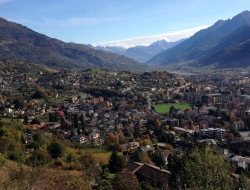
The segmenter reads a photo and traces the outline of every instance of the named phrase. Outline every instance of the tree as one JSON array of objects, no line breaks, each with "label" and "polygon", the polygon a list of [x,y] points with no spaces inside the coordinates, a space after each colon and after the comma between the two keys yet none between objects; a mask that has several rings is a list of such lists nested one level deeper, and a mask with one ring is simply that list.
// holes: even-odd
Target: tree
[{"label": "tree", "polygon": [[59,142],[53,141],[55,142],[51,142],[47,148],[48,151],[52,158],[57,159],[55,158],[62,157],[64,155],[65,149]]},{"label": "tree", "polygon": [[45,144],[45,140],[41,133],[37,132],[33,134],[33,141],[37,142],[39,147],[39,148]]},{"label": "tree", "polygon": [[115,148],[119,146],[119,139],[118,135],[113,133],[114,132],[110,132],[108,135],[108,137],[106,139],[105,144],[111,149],[117,149]]},{"label": "tree", "polygon": [[109,160],[109,164],[108,166],[111,173],[116,173],[120,171],[122,171],[124,164],[124,160],[122,156],[119,156],[117,152],[115,151],[113,151],[111,155]]},{"label": "tree", "polygon": [[23,107],[23,103],[17,99],[16,99],[13,101],[14,107],[17,111],[17,109],[22,109]]},{"label": "tree", "polygon": [[166,163],[166,162],[163,156],[160,152],[156,152],[152,154],[151,158],[153,162],[154,162],[156,166],[160,167],[164,167]]},{"label": "tree", "polygon": [[132,157],[131,159],[136,162],[142,162],[142,156],[139,150],[137,149],[133,152]]},{"label": "tree", "polygon": [[128,170],[125,169],[123,170],[117,174],[117,176],[114,181],[114,189],[121,190],[140,190],[140,185],[138,180],[134,174]]},{"label": "tree", "polygon": [[181,157],[176,154],[170,154],[168,157],[168,169],[171,173],[170,177],[169,182],[170,189],[179,189],[180,185],[181,185],[181,181],[183,172],[183,161],[182,157]]},{"label": "tree", "polygon": [[143,163],[147,163],[151,162],[151,158],[149,157],[147,152],[146,151],[143,151],[141,152],[142,160]]},{"label": "tree", "polygon": [[31,124],[40,124],[40,119],[36,117],[31,121]]},{"label": "tree", "polygon": [[250,182],[249,184],[248,180],[244,174],[241,174],[238,179],[237,187],[235,188],[245,190],[250,190]]},{"label": "tree", "polygon": [[240,133],[238,132],[240,131],[235,131],[233,134],[234,137],[242,137]]},{"label": "tree", "polygon": [[139,127],[137,126],[135,126],[134,129],[134,133],[133,134],[134,138],[140,138],[141,136],[141,132]]},{"label": "tree", "polygon": [[54,113],[53,116],[53,120],[54,122],[58,122],[57,113]]},{"label": "tree", "polygon": [[169,110],[169,113],[171,113],[173,109],[175,109],[174,105],[173,107],[172,105]]},{"label": "tree", "polygon": [[79,125],[78,120],[78,116],[75,112],[74,117],[74,121],[73,119],[74,127],[74,128],[78,128]]},{"label": "tree", "polygon": [[28,125],[26,124],[28,124],[28,120],[29,120],[27,113],[24,117],[24,124]]},{"label": "tree", "polygon": [[54,118],[53,113],[49,113],[49,122],[53,122],[54,120]]},{"label": "tree", "polygon": [[217,190],[222,189],[231,189],[232,185],[232,181],[230,175],[229,164],[225,162],[225,158],[220,155],[214,155],[212,151],[209,147],[203,147],[199,149],[197,147],[194,151],[194,152],[187,156],[184,160],[184,164],[185,180],[186,184],[190,187],[195,187],[199,189]]},{"label": "tree", "polygon": [[61,127],[62,129],[66,129],[67,131],[68,127],[68,126],[64,118],[62,116],[60,120]]},{"label": "tree", "polygon": [[47,151],[45,150],[37,150],[39,151],[35,151],[32,155],[33,156],[29,157],[27,161],[28,161],[28,165],[29,164],[36,167],[39,166],[44,166],[49,163],[50,163],[51,159],[51,158]]}]

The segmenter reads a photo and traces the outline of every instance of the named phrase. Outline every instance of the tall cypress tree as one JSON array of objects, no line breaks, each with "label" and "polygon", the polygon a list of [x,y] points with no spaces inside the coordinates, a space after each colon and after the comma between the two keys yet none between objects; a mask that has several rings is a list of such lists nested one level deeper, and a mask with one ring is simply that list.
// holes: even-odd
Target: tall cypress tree
[{"label": "tall cypress tree", "polygon": [[109,164],[108,166],[111,173],[116,173],[120,171],[122,171],[124,164],[124,160],[122,156],[119,156],[117,152],[115,151],[113,151],[111,155],[109,160]]},{"label": "tall cypress tree", "polygon": [[74,124],[74,128],[78,128],[79,123],[78,122],[78,116],[75,112],[73,120]]}]

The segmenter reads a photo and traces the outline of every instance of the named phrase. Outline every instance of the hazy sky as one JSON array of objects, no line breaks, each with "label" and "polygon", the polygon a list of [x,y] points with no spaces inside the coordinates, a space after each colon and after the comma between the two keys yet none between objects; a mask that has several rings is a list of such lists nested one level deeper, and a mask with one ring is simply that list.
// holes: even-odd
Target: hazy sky
[{"label": "hazy sky", "polygon": [[250,0],[169,0],[0,0],[0,17],[25,25],[33,30],[51,37],[59,39],[66,42],[72,42],[85,44],[102,45],[122,45],[126,47],[138,45],[148,45],[155,41],[162,39],[166,39],[170,41],[175,41],[193,34],[199,30],[207,27],[220,19],[228,19],[245,10],[250,10]]}]

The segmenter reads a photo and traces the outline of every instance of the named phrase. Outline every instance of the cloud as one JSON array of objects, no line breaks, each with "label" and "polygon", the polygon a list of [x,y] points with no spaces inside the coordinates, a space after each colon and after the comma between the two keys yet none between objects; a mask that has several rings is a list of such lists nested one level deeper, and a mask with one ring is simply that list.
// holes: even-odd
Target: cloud
[{"label": "cloud", "polygon": [[85,24],[97,24],[105,22],[119,21],[121,19],[117,18],[101,18],[87,17],[83,17],[81,18],[73,18],[62,20],[55,19],[51,18],[47,18],[45,19],[45,23],[50,25],[67,26],[77,26]]},{"label": "cloud", "polygon": [[172,41],[172,42],[180,40],[180,39],[187,38],[191,36],[200,30],[208,27],[211,25],[206,25],[197,27],[194,28],[186,29],[178,31],[171,32],[160,34],[147,36],[130,38],[131,39],[118,40],[101,43],[93,44],[95,46],[121,46],[126,48],[133,47],[139,45],[149,45],[156,41],[163,39],[164,39],[167,41]]}]

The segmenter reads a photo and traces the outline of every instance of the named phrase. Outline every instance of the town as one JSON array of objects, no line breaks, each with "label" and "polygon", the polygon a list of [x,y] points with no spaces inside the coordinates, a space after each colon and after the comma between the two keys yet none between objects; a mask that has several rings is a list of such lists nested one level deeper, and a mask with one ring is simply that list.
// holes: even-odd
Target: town
[{"label": "town", "polygon": [[[230,168],[228,172],[232,181],[250,177],[249,169],[250,163],[250,96],[250,76],[247,71],[231,71],[229,75],[227,71],[200,73],[189,75],[174,74],[164,71],[156,71],[140,73],[131,73],[127,71],[114,71],[106,69],[94,68],[86,70],[70,70],[62,69],[58,70],[16,61],[1,62],[2,70],[0,74],[0,139],[2,160],[7,159],[34,167],[56,167],[66,170],[85,170],[88,184],[92,189],[100,189],[105,186],[116,188],[131,181],[132,188],[136,189],[137,183],[141,183],[141,189],[186,189],[198,186],[198,179],[185,179],[184,174],[175,167],[182,168],[175,162],[180,161],[187,155],[196,153],[198,149],[203,149],[204,154],[211,154],[223,158],[222,163],[226,162]],[[217,178],[213,177],[209,183],[216,182]],[[115,177],[119,183],[112,184]],[[235,188],[242,187],[242,181]],[[43,153],[47,149],[50,155]],[[56,142],[59,150],[54,147]],[[81,160],[84,166],[80,166]],[[8,179],[5,183],[11,183]],[[186,173],[189,168],[185,168]]]}]

